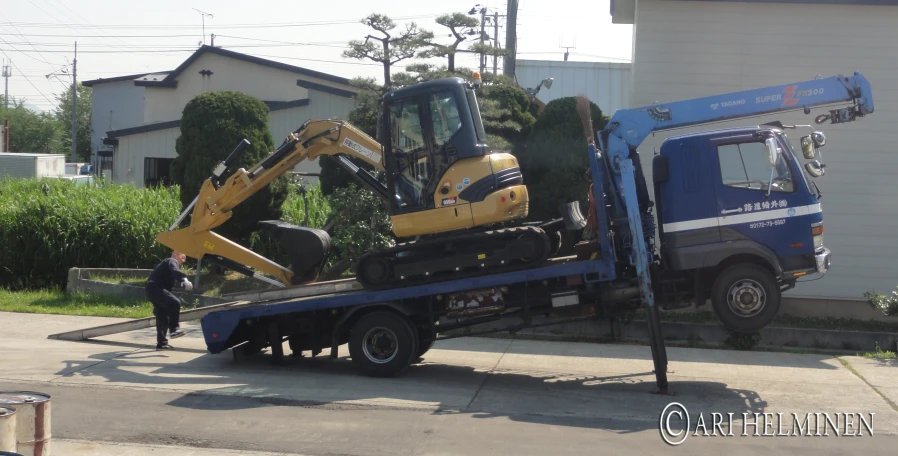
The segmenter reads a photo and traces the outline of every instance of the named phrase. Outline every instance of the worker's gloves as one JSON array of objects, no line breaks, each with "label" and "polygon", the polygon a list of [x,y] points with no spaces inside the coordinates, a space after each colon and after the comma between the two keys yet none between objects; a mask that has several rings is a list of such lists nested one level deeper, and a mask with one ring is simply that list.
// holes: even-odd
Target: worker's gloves
[{"label": "worker's gloves", "polygon": [[193,289],[193,285],[187,278],[183,278],[181,284],[187,291],[191,291]]}]

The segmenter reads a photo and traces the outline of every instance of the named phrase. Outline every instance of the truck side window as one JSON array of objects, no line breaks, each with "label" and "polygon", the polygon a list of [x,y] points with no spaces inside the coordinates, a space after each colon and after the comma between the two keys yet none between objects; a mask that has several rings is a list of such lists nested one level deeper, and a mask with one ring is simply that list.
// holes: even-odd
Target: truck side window
[{"label": "truck side window", "polygon": [[[770,181],[771,173],[767,149],[764,143],[758,142],[722,145],[718,147],[719,162],[723,184],[730,187],[761,190],[766,192]],[[783,192],[793,192],[791,173],[782,155],[773,172],[773,186],[772,191]]]}]

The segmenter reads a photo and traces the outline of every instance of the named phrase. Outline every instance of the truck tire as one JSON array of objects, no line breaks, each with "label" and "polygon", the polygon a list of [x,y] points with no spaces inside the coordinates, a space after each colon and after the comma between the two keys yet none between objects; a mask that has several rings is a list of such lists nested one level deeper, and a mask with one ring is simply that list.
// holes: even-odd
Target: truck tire
[{"label": "truck tire", "polygon": [[390,311],[377,311],[362,316],[350,330],[348,346],[352,362],[361,373],[373,377],[393,377],[405,370],[410,364],[414,355],[418,352],[417,334],[404,316]]},{"label": "truck tire", "polygon": [[716,278],[711,291],[712,307],[726,329],[734,332],[745,333],[754,333],[761,330],[771,322],[779,311],[781,300],[781,292],[772,273],[759,265],[748,263],[744,263],[731,266],[726,269]]},{"label": "truck tire", "polygon": [[427,352],[432,348],[435,343],[435,336],[431,330],[427,328],[417,328],[418,336],[418,344],[415,359],[418,360]]}]

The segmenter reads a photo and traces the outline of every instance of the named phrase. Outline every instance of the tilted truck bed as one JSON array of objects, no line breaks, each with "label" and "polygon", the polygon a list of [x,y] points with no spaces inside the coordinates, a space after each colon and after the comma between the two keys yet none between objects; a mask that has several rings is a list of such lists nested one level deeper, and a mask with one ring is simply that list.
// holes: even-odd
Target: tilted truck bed
[{"label": "tilted truck bed", "polygon": [[388,302],[484,288],[502,286],[531,281],[570,276],[583,276],[591,273],[598,274],[596,281],[604,280],[604,270],[601,262],[592,260],[576,261],[574,256],[549,260],[546,266],[528,269],[415,286],[373,291],[363,290],[347,291],[262,302],[251,302],[239,303],[207,313],[200,319],[205,342],[211,354],[219,353],[227,349],[228,341],[241,320],[261,318],[305,312]]}]

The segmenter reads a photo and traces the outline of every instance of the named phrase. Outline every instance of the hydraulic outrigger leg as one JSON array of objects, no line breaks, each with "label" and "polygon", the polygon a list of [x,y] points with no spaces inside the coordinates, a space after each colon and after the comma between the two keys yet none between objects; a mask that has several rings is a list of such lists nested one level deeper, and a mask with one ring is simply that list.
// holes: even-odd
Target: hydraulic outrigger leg
[{"label": "hydraulic outrigger leg", "polygon": [[638,279],[642,300],[647,310],[647,317],[649,337],[658,389],[657,393],[667,395],[668,391],[667,370],[667,357],[658,308],[655,304],[651,283],[649,265],[650,255],[646,248],[643,231],[642,221],[638,203],[633,164],[630,159],[624,159],[619,162],[625,204],[627,209],[630,228],[632,235],[632,262],[636,265]]}]

